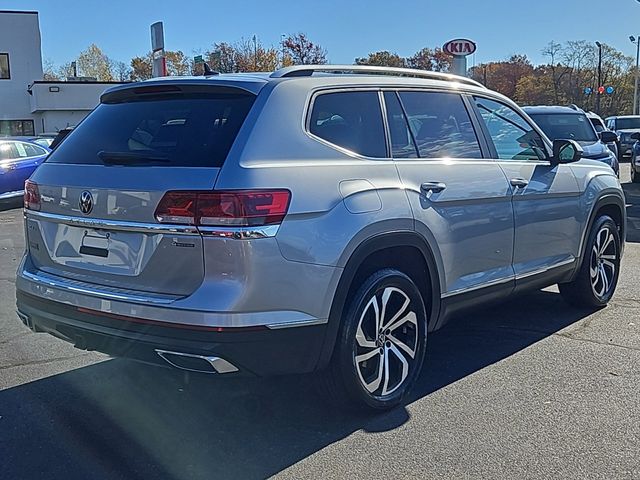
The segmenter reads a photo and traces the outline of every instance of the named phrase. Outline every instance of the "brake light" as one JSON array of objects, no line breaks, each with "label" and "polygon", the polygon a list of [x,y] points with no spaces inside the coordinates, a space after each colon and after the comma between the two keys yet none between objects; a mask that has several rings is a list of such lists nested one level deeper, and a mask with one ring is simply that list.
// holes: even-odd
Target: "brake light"
[{"label": "brake light", "polygon": [[182,191],[170,191],[164,195],[155,211],[155,216],[158,222],[196,225],[201,226],[254,226],[278,224],[282,222],[288,210],[290,199],[290,192],[286,190],[253,190],[251,191],[188,192]]},{"label": "brake light", "polygon": [[25,182],[24,193],[24,208],[31,210],[40,210],[41,206],[41,200],[39,192],[38,185],[34,182],[28,180]]}]

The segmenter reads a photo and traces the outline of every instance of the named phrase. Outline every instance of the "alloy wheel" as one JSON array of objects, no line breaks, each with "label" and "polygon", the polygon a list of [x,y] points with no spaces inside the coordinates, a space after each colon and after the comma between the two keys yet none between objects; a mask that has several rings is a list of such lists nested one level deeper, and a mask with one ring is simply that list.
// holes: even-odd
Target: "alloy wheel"
[{"label": "alloy wheel", "polygon": [[360,316],[356,332],[355,364],[358,375],[363,387],[373,396],[384,397],[392,393],[402,386],[414,366],[418,344],[418,326],[416,312],[408,295],[397,287],[387,287],[375,293],[366,304]]},{"label": "alloy wheel", "polygon": [[592,250],[590,262],[590,277],[592,289],[597,298],[603,299],[608,295],[613,287],[617,266],[617,246],[610,226],[605,225],[597,233]]}]

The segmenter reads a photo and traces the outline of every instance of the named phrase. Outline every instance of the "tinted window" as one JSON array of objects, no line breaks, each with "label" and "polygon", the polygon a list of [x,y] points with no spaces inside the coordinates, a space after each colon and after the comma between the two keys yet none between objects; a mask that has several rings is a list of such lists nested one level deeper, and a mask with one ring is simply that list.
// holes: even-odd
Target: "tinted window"
[{"label": "tinted window", "polygon": [[412,133],[409,129],[407,121],[402,109],[401,105],[395,92],[385,92],[384,94],[387,118],[390,132],[392,152],[392,158],[414,158],[418,157],[417,150],[414,142]]},{"label": "tinted window", "polygon": [[523,117],[510,107],[492,100],[476,97],[475,100],[480,113],[496,148],[499,159],[514,160],[535,160],[546,159],[544,143],[541,137]]},{"label": "tinted window", "polygon": [[27,157],[29,157],[46,155],[48,152],[44,149],[36,145],[28,143],[22,143],[23,146]]},{"label": "tinted window", "polygon": [[593,127],[585,115],[581,114],[531,114],[530,116],[551,140],[560,139],[570,139],[578,141],[585,141],[596,142],[597,138]]},{"label": "tinted window", "polygon": [[421,158],[482,158],[480,147],[469,116],[460,95],[456,94],[429,92],[400,92],[400,97],[408,118],[409,125],[415,139],[418,149]]},{"label": "tinted window", "polygon": [[618,130],[631,129],[640,129],[640,117],[633,118],[619,118],[615,120],[615,125]]},{"label": "tinted window", "polygon": [[331,143],[361,155],[371,157],[386,157],[385,135],[380,104],[377,92],[363,92],[338,92],[318,95],[315,99],[310,121],[310,132],[315,135]]},{"label": "tinted window", "polygon": [[254,95],[175,94],[171,96],[118,103],[100,104],[56,149],[48,158],[46,162],[80,164],[100,164],[108,158],[136,158],[148,165],[218,167],[222,165],[254,100]]}]

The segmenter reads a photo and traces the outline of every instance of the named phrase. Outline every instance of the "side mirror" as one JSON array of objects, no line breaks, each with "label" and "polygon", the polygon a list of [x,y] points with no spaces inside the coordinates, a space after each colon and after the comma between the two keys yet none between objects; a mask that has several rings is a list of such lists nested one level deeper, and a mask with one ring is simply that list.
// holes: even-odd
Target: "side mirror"
[{"label": "side mirror", "polygon": [[576,162],[582,158],[583,150],[579,144],[573,140],[565,139],[558,139],[553,141],[553,154],[552,163],[557,164]]},{"label": "side mirror", "polygon": [[[604,143],[613,143],[618,141],[618,135],[611,131],[603,131],[599,133],[600,140]],[[640,134],[633,134],[632,136],[633,138],[633,135],[639,135],[639,140],[640,138]]]},{"label": "side mirror", "polygon": [[637,141],[640,140],[640,132],[635,132],[630,135],[630,138]]}]

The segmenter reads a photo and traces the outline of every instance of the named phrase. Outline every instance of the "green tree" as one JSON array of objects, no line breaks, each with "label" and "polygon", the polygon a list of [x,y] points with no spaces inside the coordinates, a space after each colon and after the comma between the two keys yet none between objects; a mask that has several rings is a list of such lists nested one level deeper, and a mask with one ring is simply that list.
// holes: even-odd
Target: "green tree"
[{"label": "green tree", "polygon": [[450,70],[452,57],[438,47],[434,49],[425,47],[410,57],[406,59],[407,66],[411,68],[434,71],[445,72]]}]

